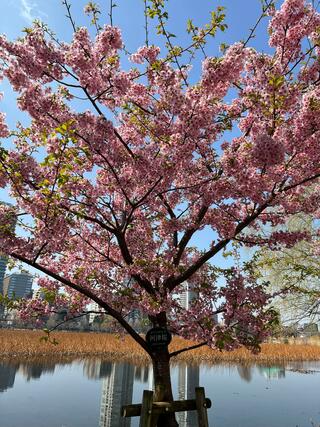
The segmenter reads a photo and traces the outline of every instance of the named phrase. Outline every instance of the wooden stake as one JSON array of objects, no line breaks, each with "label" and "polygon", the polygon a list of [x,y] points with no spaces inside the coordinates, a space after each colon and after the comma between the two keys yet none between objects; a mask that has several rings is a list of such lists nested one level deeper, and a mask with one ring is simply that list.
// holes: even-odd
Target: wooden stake
[{"label": "wooden stake", "polygon": [[144,390],[143,393],[143,398],[141,410],[141,414],[139,427],[153,427],[151,423],[152,414],[153,396],[153,391],[148,390]]},{"label": "wooden stake", "polygon": [[203,387],[196,387],[195,391],[196,397],[196,403],[198,418],[198,426],[201,427],[209,427],[208,420],[207,412],[207,408],[204,389]]}]

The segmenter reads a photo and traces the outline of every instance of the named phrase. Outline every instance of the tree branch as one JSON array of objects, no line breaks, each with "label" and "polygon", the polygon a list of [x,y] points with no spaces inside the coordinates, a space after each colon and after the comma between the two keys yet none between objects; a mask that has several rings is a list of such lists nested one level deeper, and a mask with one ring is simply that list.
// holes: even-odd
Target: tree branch
[{"label": "tree branch", "polygon": [[186,347],[170,353],[169,356],[171,358],[176,356],[184,352],[195,349],[199,348],[205,345],[209,342],[205,341],[198,344],[192,346]]},{"label": "tree branch", "polygon": [[[183,236],[178,244],[178,252],[175,258],[174,259],[174,265],[178,265],[185,249],[190,240],[193,235],[198,229],[198,227],[194,227],[185,232]],[[208,206],[202,206],[199,211],[195,222],[198,226],[202,223],[201,222],[206,214],[208,210]]]},{"label": "tree branch", "polygon": [[151,350],[146,342],[131,326],[122,316],[119,312],[112,308],[111,306],[96,295],[90,290],[82,287],[74,283],[70,280],[63,277],[58,274],[51,271],[47,268],[37,263],[33,263],[33,261],[21,255],[11,251],[8,255],[26,264],[31,266],[44,273],[55,280],[87,297],[96,303],[106,311],[106,313],[118,321],[119,323],[132,337],[151,357],[152,355]]},{"label": "tree branch", "polygon": [[221,250],[226,247],[229,242],[238,234],[249,225],[269,206],[271,202],[275,197],[275,195],[271,195],[270,198],[253,213],[247,217],[244,221],[237,226],[232,237],[227,238],[222,240],[215,245],[209,250],[200,257],[199,257],[197,261],[183,272],[183,273],[176,277],[172,276],[165,280],[164,285],[171,293],[175,287],[187,280],[197,271],[210,259],[215,255]]}]

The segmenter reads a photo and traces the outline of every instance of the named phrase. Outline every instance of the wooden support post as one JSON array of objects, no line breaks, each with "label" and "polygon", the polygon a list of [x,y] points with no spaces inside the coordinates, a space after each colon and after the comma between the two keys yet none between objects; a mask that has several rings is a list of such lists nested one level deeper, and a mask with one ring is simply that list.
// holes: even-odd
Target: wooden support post
[{"label": "wooden support post", "polygon": [[153,427],[151,423],[152,419],[152,415],[153,395],[153,391],[148,390],[144,390],[143,393],[143,399],[142,403],[141,410],[140,422],[139,427]]},{"label": "wooden support post", "polygon": [[136,404],[126,405],[122,407],[121,412],[122,417],[131,417],[140,416],[140,422],[139,427],[155,427],[159,415],[166,413],[173,413],[187,411],[196,410],[198,415],[198,427],[209,427],[207,409],[211,407],[211,400],[205,397],[205,392],[203,387],[198,387],[195,389],[196,399],[194,400],[187,400],[167,402],[153,402],[153,391],[145,390],[143,392],[143,400],[142,404]]},{"label": "wooden support post", "polygon": [[207,410],[207,406],[205,396],[204,388],[202,387],[196,387],[195,391],[196,397],[196,403],[198,418],[198,426],[201,427],[209,427],[208,421]]},{"label": "wooden support post", "polygon": [[[187,400],[168,402],[153,402],[152,408],[152,412],[158,415],[167,412],[171,413],[189,411],[197,410],[196,402],[193,398],[192,400]],[[122,407],[121,413],[122,417],[136,417],[141,415],[142,404],[132,404],[130,405],[126,405]],[[206,398],[205,401],[206,407],[207,409],[211,407],[211,403],[210,399]]]}]

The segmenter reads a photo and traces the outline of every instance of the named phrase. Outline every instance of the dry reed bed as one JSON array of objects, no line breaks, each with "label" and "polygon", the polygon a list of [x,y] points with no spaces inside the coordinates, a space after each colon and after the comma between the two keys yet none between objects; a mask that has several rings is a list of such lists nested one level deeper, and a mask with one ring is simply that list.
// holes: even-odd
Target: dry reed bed
[{"label": "dry reed bed", "polygon": [[[40,356],[76,358],[82,357],[101,356],[110,360],[122,360],[130,362],[147,362],[148,358],[144,351],[128,336],[120,337],[112,334],[100,333],[56,332],[51,334],[58,342],[57,346],[39,339],[45,335],[42,331],[8,330],[0,330],[0,358],[20,359],[26,357],[30,358]],[[256,355],[243,348],[230,352],[222,352],[203,347],[179,355],[176,359],[190,363],[276,363],[305,360],[320,360],[320,339],[308,342],[274,343],[263,343],[261,353]],[[195,344],[177,337],[174,337],[169,351],[175,351],[183,347]]]}]

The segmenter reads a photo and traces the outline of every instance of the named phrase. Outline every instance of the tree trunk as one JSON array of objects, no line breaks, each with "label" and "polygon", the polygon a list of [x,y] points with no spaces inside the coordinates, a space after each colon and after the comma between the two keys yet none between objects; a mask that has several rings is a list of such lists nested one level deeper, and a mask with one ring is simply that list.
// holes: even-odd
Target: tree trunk
[{"label": "tree trunk", "polygon": [[[170,360],[168,346],[164,346],[153,350],[151,354],[153,367],[154,387],[154,401],[162,402],[160,401],[172,402],[173,398],[171,382],[170,367]],[[153,421],[153,425],[159,427],[179,427],[174,414],[163,414],[158,417],[157,422]],[[161,312],[154,316],[148,316],[154,328],[157,327],[167,328],[167,319],[166,312]]]},{"label": "tree trunk", "polygon": [[[154,393],[154,401],[173,401],[173,397],[171,384],[170,367],[170,361],[168,349],[166,346],[164,349],[158,350],[154,352],[152,357],[155,395]],[[164,414],[159,416],[156,426],[159,427],[178,427],[178,424],[175,418],[175,414]]]}]

